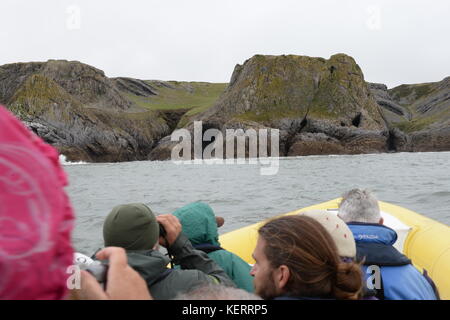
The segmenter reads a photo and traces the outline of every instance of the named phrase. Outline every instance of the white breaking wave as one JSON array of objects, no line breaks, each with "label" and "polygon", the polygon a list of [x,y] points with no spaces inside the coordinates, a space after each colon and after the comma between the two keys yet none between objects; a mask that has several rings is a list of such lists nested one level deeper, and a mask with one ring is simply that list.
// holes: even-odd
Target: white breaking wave
[{"label": "white breaking wave", "polygon": [[59,160],[61,165],[72,165],[87,164],[87,162],[80,161],[78,162],[73,162],[67,161],[67,159],[65,155],[61,154],[59,156]]}]

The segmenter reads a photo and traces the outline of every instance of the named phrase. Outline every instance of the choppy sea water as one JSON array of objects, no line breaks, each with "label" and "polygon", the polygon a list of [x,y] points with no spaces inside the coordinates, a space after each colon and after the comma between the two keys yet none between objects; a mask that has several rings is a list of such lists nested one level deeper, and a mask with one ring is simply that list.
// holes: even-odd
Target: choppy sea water
[{"label": "choppy sea water", "polygon": [[293,157],[280,159],[278,173],[274,175],[261,175],[261,165],[175,164],[170,161],[149,161],[95,164],[65,164],[64,168],[68,172],[70,184],[67,189],[77,217],[73,238],[76,250],[88,254],[102,246],[102,225],[105,217],[115,205],[136,202],[146,203],[155,213],[169,213],[190,202],[200,200],[209,203],[217,215],[224,216],[226,223],[219,231],[222,233],[257,222],[269,217],[339,197],[343,192],[356,187],[371,189],[381,200],[402,206],[446,224],[450,226],[450,152],[438,153],[405,153],[358,155]]}]

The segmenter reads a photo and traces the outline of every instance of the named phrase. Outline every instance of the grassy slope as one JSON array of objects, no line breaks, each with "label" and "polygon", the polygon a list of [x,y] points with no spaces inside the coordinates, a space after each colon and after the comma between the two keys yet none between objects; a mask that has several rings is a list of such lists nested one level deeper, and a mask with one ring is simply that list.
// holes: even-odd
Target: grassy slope
[{"label": "grassy slope", "polygon": [[203,111],[212,106],[219,96],[225,89],[228,83],[185,82],[171,81],[165,82],[173,88],[169,88],[158,84],[158,82],[150,81],[145,81],[150,85],[156,89],[158,95],[150,97],[142,97],[127,93],[124,95],[139,106],[153,110],[165,110],[190,109],[187,115],[192,115]]}]

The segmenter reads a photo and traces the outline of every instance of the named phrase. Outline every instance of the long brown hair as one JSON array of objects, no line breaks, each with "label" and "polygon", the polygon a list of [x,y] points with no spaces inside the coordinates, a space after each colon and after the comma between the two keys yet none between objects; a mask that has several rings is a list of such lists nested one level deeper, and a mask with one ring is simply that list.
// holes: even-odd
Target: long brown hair
[{"label": "long brown hair", "polygon": [[335,243],[325,228],[318,222],[310,217],[296,215],[294,216],[286,216],[269,221],[259,229],[259,235],[264,239],[266,244],[264,252],[273,268],[285,265],[289,268],[290,276],[284,290],[287,295],[307,297],[317,297],[343,299],[358,299],[363,283],[360,265],[353,262],[344,263],[338,255]]}]

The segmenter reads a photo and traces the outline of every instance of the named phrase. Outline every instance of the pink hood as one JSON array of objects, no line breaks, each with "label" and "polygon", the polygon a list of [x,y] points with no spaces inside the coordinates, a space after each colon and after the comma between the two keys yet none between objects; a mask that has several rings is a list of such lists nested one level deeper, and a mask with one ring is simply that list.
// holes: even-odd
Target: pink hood
[{"label": "pink hood", "polygon": [[30,131],[8,111],[0,106],[0,299],[63,299],[67,292],[66,281],[68,277],[67,267],[72,264],[73,250],[71,244],[71,233],[74,223],[74,216],[67,196],[63,188],[67,183],[67,178],[59,163],[59,153]]}]

